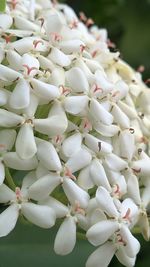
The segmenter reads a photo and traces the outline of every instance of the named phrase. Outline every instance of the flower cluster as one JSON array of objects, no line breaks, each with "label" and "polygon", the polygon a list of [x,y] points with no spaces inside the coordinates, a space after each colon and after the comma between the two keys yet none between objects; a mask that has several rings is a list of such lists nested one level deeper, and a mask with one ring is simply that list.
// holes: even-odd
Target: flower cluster
[{"label": "flower cluster", "polygon": [[108,266],[114,254],[122,264],[129,267],[134,266],[137,254],[141,248],[138,241],[133,235],[135,229],[142,233],[143,237],[148,241],[149,235],[148,207],[150,202],[150,141],[149,137],[150,123],[150,91],[143,82],[139,71],[135,71],[122,60],[119,53],[113,51],[114,45],[108,39],[106,30],[97,28],[91,19],[87,18],[82,12],[78,18],[72,9],[66,5],[47,0],[8,0],[5,13],[0,13],[0,204],[6,208],[0,215],[0,237],[5,236],[13,230],[19,216],[42,228],[50,228],[61,218],[61,224],[55,239],[54,249],[57,254],[66,255],[72,251],[76,242],[76,232],[84,233],[89,242],[99,248],[87,259],[86,267]]}]

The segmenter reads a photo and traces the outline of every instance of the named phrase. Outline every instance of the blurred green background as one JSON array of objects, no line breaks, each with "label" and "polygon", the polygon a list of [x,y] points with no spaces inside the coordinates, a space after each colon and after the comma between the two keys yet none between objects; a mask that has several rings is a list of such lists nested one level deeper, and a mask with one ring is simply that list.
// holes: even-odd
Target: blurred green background
[{"label": "blurred green background", "polygon": [[[109,37],[117,46],[121,52],[123,59],[133,66],[135,69],[140,65],[144,65],[146,69],[143,75],[144,79],[149,78],[150,70],[150,0],[74,0],[76,1],[69,0],[67,1],[61,1],[67,3],[75,9],[78,14],[82,10],[88,17],[92,17],[97,25],[98,25],[102,28],[108,28]],[[16,229],[8,236],[0,239],[0,267],[58,267],[56,266],[65,267],[84,267],[87,258],[94,249],[88,242],[83,240],[78,241],[74,251],[69,256],[63,257],[57,256],[53,251],[53,243],[57,228],[53,228],[50,230],[42,230],[39,228],[26,223],[25,225],[18,223]],[[150,257],[149,253],[150,249],[149,243],[145,242],[142,237],[138,237],[141,243],[141,249],[135,267],[150,267]],[[110,266],[119,267],[123,266],[114,259]],[[100,263],[99,267],[103,267]]]}]

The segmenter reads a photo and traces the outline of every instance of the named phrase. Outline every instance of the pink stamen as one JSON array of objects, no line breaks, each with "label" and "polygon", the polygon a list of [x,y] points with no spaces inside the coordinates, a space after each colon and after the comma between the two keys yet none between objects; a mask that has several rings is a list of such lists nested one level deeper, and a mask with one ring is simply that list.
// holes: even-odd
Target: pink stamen
[{"label": "pink stamen", "polygon": [[84,209],[80,207],[80,205],[78,201],[76,201],[75,204],[75,212],[76,212],[84,216],[85,216],[85,210]]},{"label": "pink stamen", "polygon": [[137,69],[138,72],[143,73],[145,71],[145,67],[142,65],[140,65]]},{"label": "pink stamen", "polygon": [[102,93],[103,93],[103,89],[101,88],[96,84],[95,83],[92,87],[93,92],[95,93],[99,91]]},{"label": "pink stamen", "polygon": [[31,69],[28,65],[24,64],[23,67],[25,67],[27,70],[27,75],[31,75],[30,74],[33,70],[37,70],[37,68],[35,67],[31,67]]},{"label": "pink stamen", "polygon": [[111,48],[116,48],[116,47],[115,43],[111,42],[110,38],[109,40],[108,38],[107,43],[108,47]]},{"label": "pink stamen", "polygon": [[143,137],[140,138],[140,143],[148,144],[148,139],[147,138],[143,136]]},{"label": "pink stamen", "polygon": [[60,88],[62,92],[62,95],[66,95],[70,93],[70,89],[62,85],[61,84]]},{"label": "pink stamen", "polygon": [[58,42],[62,40],[62,36],[59,34],[55,32],[51,33],[50,34],[50,35],[53,41],[57,41]]},{"label": "pink stamen", "polygon": [[66,167],[65,176],[67,176],[73,180],[76,181],[76,178],[72,173],[70,169]]},{"label": "pink stamen", "polygon": [[120,194],[120,188],[118,184],[114,185],[116,186],[116,190],[113,192],[116,194]]},{"label": "pink stamen", "polygon": [[20,200],[21,198],[21,191],[19,187],[16,187],[15,191],[17,200]]},{"label": "pink stamen", "polygon": [[92,126],[91,125],[90,121],[87,119],[85,119],[83,126],[84,129],[90,130]]},{"label": "pink stamen", "polygon": [[73,20],[70,24],[69,26],[72,30],[73,29],[78,27],[78,21],[77,20]]},{"label": "pink stamen", "polygon": [[41,23],[41,29],[43,26],[44,22],[44,18],[40,18],[38,19]]},{"label": "pink stamen", "polygon": [[57,135],[55,141],[57,144],[61,142],[62,141],[62,137],[59,135]]},{"label": "pink stamen", "polygon": [[115,97],[119,95],[120,93],[120,91],[115,91],[112,95],[112,97]]},{"label": "pink stamen", "polygon": [[124,245],[122,246],[126,246],[126,242],[125,242],[120,234],[117,234],[119,244],[120,243]]},{"label": "pink stamen", "polygon": [[131,222],[131,218],[129,217],[131,212],[131,209],[129,207],[126,213],[124,217],[123,215],[123,219],[128,220],[130,222]]},{"label": "pink stamen", "polygon": [[93,58],[97,56],[95,55],[97,55],[99,51],[98,50],[94,50],[91,55],[92,55]]},{"label": "pink stamen", "polygon": [[12,0],[10,4],[11,4],[13,10],[14,8],[15,10],[17,3],[18,5],[18,1],[14,0]]},{"label": "pink stamen", "polygon": [[87,18],[86,25],[88,27],[89,27],[93,25],[94,23],[93,19],[89,18],[88,20]]},{"label": "pink stamen", "polygon": [[38,48],[37,47],[39,43],[43,44],[45,43],[41,40],[34,40],[33,43],[34,48]]},{"label": "pink stamen", "polygon": [[141,168],[137,169],[139,170],[132,168],[133,172],[137,174],[141,172]]},{"label": "pink stamen", "polygon": [[11,42],[11,40],[14,35],[12,34],[8,35],[4,33],[2,36],[5,40],[7,44]]},{"label": "pink stamen", "polygon": [[150,82],[150,78],[146,80],[145,83],[145,84],[149,84]]},{"label": "pink stamen", "polygon": [[87,18],[85,14],[83,13],[85,12],[80,12],[79,15],[80,20],[84,22],[88,21],[87,20]]},{"label": "pink stamen", "polygon": [[86,46],[84,45],[80,45],[80,49],[81,53],[85,50]]}]

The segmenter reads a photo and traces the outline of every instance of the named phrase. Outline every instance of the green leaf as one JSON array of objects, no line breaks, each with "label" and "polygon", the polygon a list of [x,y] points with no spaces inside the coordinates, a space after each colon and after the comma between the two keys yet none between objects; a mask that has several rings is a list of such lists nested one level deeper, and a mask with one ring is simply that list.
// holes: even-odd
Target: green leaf
[{"label": "green leaf", "polygon": [[6,0],[0,0],[0,12],[4,12],[6,7]]}]

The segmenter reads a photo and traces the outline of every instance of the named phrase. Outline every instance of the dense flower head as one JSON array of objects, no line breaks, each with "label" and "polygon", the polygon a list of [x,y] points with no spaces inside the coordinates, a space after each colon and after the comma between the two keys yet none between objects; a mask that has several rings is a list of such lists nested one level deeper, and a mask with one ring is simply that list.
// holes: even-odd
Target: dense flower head
[{"label": "dense flower head", "polygon": [[109,40],[105,29],[99,29],[94,23],[92,19],[87,18],[82,11],[79,18],[69,6],[48,0],[8,0],[5,13],[0,13],[0,203],[7,206],[0,216],[0,236],[7,236],[15,227],[18,217],[22,216],[32,223],[43,228],[50,228],[61,218],[61,225],[57,233],[54,245],[54,249],[57,254],[65,255],[73,251],[76,241],[76,231],[84,233],[89,242],[95,246],[99,246],[88,259],[86,266],[91,267],[108,266],[114,254],[122,264],[128,267],[134,266],[137,254],[140,249],[140,244],[133,234],[137,228],[147,241],[150,235],[149,230],[148,212],[150,201],[150,141],[149,137],[150,125],[150,90],[143,82],[140,72],[134,70],[120,58],[120,53],[114,51],[114,44]]}]

